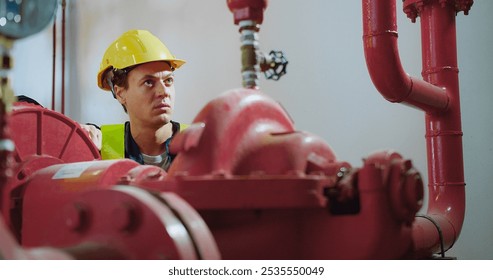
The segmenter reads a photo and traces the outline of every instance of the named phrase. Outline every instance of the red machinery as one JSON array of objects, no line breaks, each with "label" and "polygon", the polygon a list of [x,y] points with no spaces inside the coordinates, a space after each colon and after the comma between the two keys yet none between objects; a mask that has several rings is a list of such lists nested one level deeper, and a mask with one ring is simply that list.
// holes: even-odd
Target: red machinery
[{"label": "red machinery", "polygon": [[[457,78],[453,23],[456,11],[469,9],[473,1],[404,1],[407,14],[421,16],[426,39],[423,58],[425,82],[406,76],[402,70],[396,54],[395,1],[363,0],[365,52],[371,77],[380,92],[392,102],[405,102],[423,109],[427,114],[427,132],[430,173],[430,207],[427,214],[414,219],[423,202],[423,181],[409,160],[390,150],[365,157],[363,167],[357,168],[337,159],[329,145],[315,135],[295,130],[292,122],[281,106],[258,90],[252,73],[257,71],[257,49],[242,45],[243,57],[256,58],[254,63],[244,58],[244,89],[231,90],[211,101],[195,118],[192,125],[173,140],[171,148],[178,154],[168,173],[157,167],[140,165],[130,160],[101,161],[89,139],[72,120],[41,107],[16,104],[10,116],[1,111],[2,171],[0,175],[2,217],[0,224],[0,254],[7,258],[156,259],[369,259],[428,258],[451,247],[459,235],[464,213],[464,194]],[[267,0],[229,0],[228,5],[240,27],[260,25]],[[446,44],[448,53],[439,56],[441,44]],[[431,17],[440,30],[428,28]],[[272,65],[283,68],[278,74],[285,71],[286,62]],[[36,124],[27,133],[24,128],[27,123]],[[31,143],[26,133],[38,140]],[[11,137],[17,148],[12,149]]]}]

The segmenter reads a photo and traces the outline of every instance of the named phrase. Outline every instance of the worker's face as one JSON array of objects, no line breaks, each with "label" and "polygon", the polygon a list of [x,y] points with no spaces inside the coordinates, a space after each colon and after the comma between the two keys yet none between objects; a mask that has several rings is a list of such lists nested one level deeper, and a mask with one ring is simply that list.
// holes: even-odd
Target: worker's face
[{"label": "worker's face", "polygon": [[175,94],[174,81],[174,75],[169,64],[165,62],[150,62],[138,66],[128,73],[128,90],[120,87],[117,90],[118,100],[125,106],[129,115],[131,121],[140,122],[141,124],[159,127],[170,122],[173,111]]}]

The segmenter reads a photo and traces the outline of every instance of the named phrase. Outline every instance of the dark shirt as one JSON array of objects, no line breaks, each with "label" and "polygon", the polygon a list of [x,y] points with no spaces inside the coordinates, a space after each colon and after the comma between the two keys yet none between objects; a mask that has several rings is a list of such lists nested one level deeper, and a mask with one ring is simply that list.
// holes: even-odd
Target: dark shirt
[{"label": "dark shirt", "polygon": [[[130,123],[128,120],[125,124],[125,136],[124,140],[125,152],[125,157],[133,160],[141,164],[144,164],[144,160],[142,155],[137,144],[133,138],[131,134],[130,127]],[[167,170],[169,166],[175,157],[176,155],[169,153],[169,145],[173,136],[177,134],[180,130],[180,123],[171,121],[172,125],[172,136],[165,141],[165,156],[166,156],[164,169]]]}]

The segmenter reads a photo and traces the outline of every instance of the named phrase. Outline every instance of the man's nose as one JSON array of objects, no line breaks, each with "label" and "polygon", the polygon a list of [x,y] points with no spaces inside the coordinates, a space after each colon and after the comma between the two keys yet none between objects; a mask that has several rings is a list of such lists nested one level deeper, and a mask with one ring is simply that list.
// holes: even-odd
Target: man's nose
[{"label": "man's nose", "polygon": [[164,82],[162,81],[161,81],[157,83],[157,93],[159,96],[163,96],[166,97],[170,95],[170,88],[166,86]]}]

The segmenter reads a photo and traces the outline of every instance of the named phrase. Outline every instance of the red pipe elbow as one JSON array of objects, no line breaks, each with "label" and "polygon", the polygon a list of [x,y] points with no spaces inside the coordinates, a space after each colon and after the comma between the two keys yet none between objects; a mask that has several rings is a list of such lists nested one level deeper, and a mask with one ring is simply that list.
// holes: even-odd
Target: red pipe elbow
[{"label": "red pipe elbow", "polygon": [[426,112],[439,111],[447,110],[449,99],[444,89],[430,84],[419,79],[411,77],[405,72],[401,64],[398,49],[397,41],[398,35],[396,21],[396,7],[395,0],[388,1],[363,0],[363,31],[364,51],[368,70],[373,83],[382,96],[389,101],[395,103],[399,103],[403,102],[408,105],[422,109]]}]

